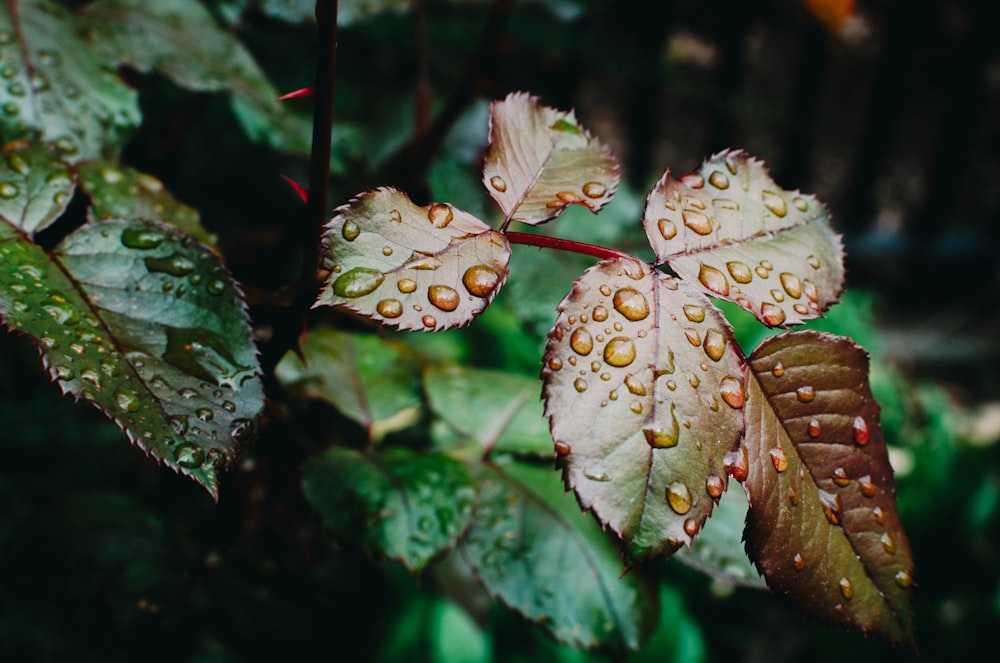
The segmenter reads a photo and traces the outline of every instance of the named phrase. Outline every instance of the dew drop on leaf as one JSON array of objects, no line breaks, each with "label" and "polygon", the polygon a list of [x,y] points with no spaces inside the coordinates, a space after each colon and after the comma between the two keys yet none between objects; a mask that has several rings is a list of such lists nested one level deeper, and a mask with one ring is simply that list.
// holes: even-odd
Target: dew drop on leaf
[{"label": "dew drop on leaf", "polygon": [[858,482],[860,491],[864,497],[869,498],[874,497],[877,491],[877,487],[872,479],[870,475],[864,475],[858,479]]},{"label": "dew drop on leaf", "polygon": [[683,311],[688,320],[695,323],[699,323],[705,320],[705,309],[701,306],[690,304],[683,305]]},{"label": "dew drop on leaf", "polygon": [[832,476],[832,480],[834,484],[840,487],[845,487],[850,484],[850,479],[846,471],[843,467],[838,467],[834,469]]},{"label": "dew drop on leaf", "polygon": [[831,524],[839,525],[841,516],[841,506],[839,496],[820,489],[818,489],[818,496],[826,518]]},{"label": "dew drop on leaf", "polygon": [[200,467],[204,461],[204,451],[199,447],[191,443],[183,443],[178,445],[174,452],[174,456],[175,460],[179,466],[190,469]]},{"label": "dew drop on leaf", "polygon": [[705,335],[703,347],[705,352],[712,360],[717,362],[723,357],[727,343],[726,339],[721,332],[715,329],[709,329]]},{"label": "dew drop on leaf", "polygon": [[125,389],[120,389],[114,393],[115,401],[121,410],[132,413],[138,411],[140,404],[138,395],[133,391]]},{"label": "dew drop on leaf", "polygon": [[721,296],[728,296],[729,292],[729,285],[728,281],[723,273],[717,269],[703,263],[702,262],[699,274],[699,281],[709,290]]},{"label": "dew drop on leaf", "polygon": [[499,282],[500,277],[494,269],[486,265],[474,265],[466,270],[463,275],[462,280],[464,287],[471,295],[482,298],[490,294],[496,287]]},{"label": "dew drop on leaf", "polygon": [[763,322],[770,326],[776,326],[781,324],[786,320],[786,315],[783,309],[769,302],[764,302],[761,307],[761,317]]},{"label": "dew drop on leaf", "polygon": [[354,241],[360,234],[360,228],[355,222],[348,220],[343,224],[342,233],[343,238],[347,241]]},{"label": "dew drop on leaf", "polygon": [[639,378],[632,374],[628,374],[625,378],[624,383],[628,390],[634,395],[643,396],[647,393],[642,381]]},{"label": "dew drop on leaf", "polygon": [[635,346],[631,339],[619,336],[610,339],[605,347],[603,354],[604,359],[609,365],[617,367],[624,367],[629,365],[635,360],[636,354]]},{"label": "dew drop on leaf", "polygon": [[382,316],[386,318],[397,318],[403,313],[403,306],[399,299],[390,298],[379,301],[376,307],[376,311]]},{"label": "dew drop on leaf", "polygon": [[431,315],[424,315],[421,319],[423,326],[429,328],[433,328],[437,326],[437,321],[435,317]]},{"label": "dew drop on leaf", "polygon": [[454,217],[453,211],[449,205],[442,203],[436,203],[429,208],[428,213],[428,219],[433,226],[437,228],[444,228],[450,224]]},{"label": "dew drop on leaf", "polygon": [[738,481],[743,481],[748,477],[749,463],[748,454],[745,446],[742,445],[735,450],[726,453],[724,457],[724,468],[729,476]]},{"label": "dew drop on leaf", "polygon": [[598,305],[594,309],[592,313],[593,320],[596,322],[602,322],[607,320],[609,314],[607,309],[603,306]]},{"label": "dew drop on leaf", "polygon": [[710,473],[706,480],[706,491],[712,499],[718,501],[725,489],[724,483],[721,477]]},{"label": "dew drop on leaf", "polygon": [[814,417],[810,419],[807,428],[807,432],[810,437],[815,438],[819,437],[822,431],[821,425],[817,418]]},{"label": "dew drop on leaf", "polygon": [[562,456],[568,455],[571,451],[570,445],[559,441],[555,441],[554,445],[556,453]]},{"label": "dew drop on leaf", "polygon": [[577,327],[570,336],[570,345],[574,352],[582,356],[588,355],[593,350],[593,338],[589,331],[583,327]]},{"label": "dew drop on leaf", "polygon": [[709,183],[718,189],[723,190],[727,189],[729,186],[729,180],[727,176],[718,170],[712,172],[709,178]]},{"label": "dew drop on leaf", "polygon": [[738,409],[743,406],[745,399],[745,393],[741,381],[735,377],[727,376],[720,381],[720,396],[731,408]]},{"label": "dew drop on leaf", "polygon": [[658,228],[661,235],[665,240],[669,240],[675,237],[677,232],[676,226],[672,220],[665,218],[660,218],[658,222]]},{"label": "dew drop on leaf", "polygon": [[869,430],[866,422],[862,416],[856,416],[853,421],[852,428],[852,432],[854,440],[859,446],[863,446],[867,444],[869,439]]},{"label": "dew drop on leaf", "polygon": [[783,197],[774,192],[764,190],[761,195],[764,206],[777,217],[782,218],[786,216],[787,212],[787,206]]},{"label": "dew drop on leaf", "polygon": [[121,242],[126,248],[141,249],[152,249],[161,245],[165,239],[165,235],[161,232],[144,228],[129,227],[123,230],[121,237]]},{"label": "dew drop on leaf", "polygon": [[689,490],[685,484],[675,480],[667,489],[667,500],[672,510],[679,515],[683,515],[689,512],[692,506],[692,499]]},{"label": "dew drop on leaf", "polygon": [[412,279],[406,278],[401,278],[397,283],[397,289],[402,293],[407,294],[411,293],[415,291],[417,287],[417,283]]},{"label": "dew drop on leaf", "polygon": [[845,599],[850,600],[853,596],[854,592],[852,584],[846,577],[842,577],[839,582],[839,587],[841,594]]},{"label": "dew drop on leaf", "polygon": [[645,319],[649,314],[649,307],[645,296],[634,289],[629,287],[625,287],[616,291],[614,295],[613,302],[614,308],[626,318],[631,321],[639,321]]},{"label": "dew drop on leaf", "polygon": [[787,294],[796,300],[802,296],[802,284],[799,278],[788,272],[782,272],[779,276],[780,281]]},{"label": "dew drop on leaf", "polygon": [[783,450],[779,448],[773,448],[768,451],[774,468],[778,473],[783,472],[787,469],[788,463],[787,457]]},{"label": "dew drop on leaf", "polygon": [[347,272],[340,275],[333,283],[333,290],[335,294],[342,297],[353,298],[359,297],[369,294],[379,287],[383,281],[384,276],[380,271],[363,267],[356,267]]},{"label": "dew drop on leaf", "polygon": [[797,571],[801,571],[804,567],[805,564],[804,559],[801,553],[796,553],[793,557],[793,568]]},{"label": "dew drop on leaf", "polygon": [[895,574],[894,579],[895,583],[901,588],[905,588],[909,587],[912,583],[912,578],[909,572],[905,570],[901,570]]},{"label": "dew drop on leaf", "polygon": [[710,234],[712,231],[712,223],[710,218],[700,211],[686,209],[681,213],[686,226],[696,233],[703,236]]},{"label": "dew drop on leaf", "polygon": [[502,177],[498,175],[494,175],[490,180],[490,185],[497,191],[502,193],[506,191],[507,187],[506,183]]},{"label": "dew drop on leaf", "polygon": [[808,385],[800,387],[796,390],[796,398],[801,402],[808,403],[814,400],[815,396],[815,391],[814,387]]},{"label": "dew drop on leaf", "polygon": [[783,376],[785,372],[785,369],[782,363],[779,360],[771,370],[772,376],[779,378]]},{"label": "dew drop on leaf", "polygon": [[460,302],[460,297],[457,291],[449,286],[443,285],[431,285],[428,290],[428,299],[434,306],[443,311],[448,312],[454,311],[458,306]]},{"label": "dew drop on leaf", "polygon": [[590,198],[599,198],[605,195],[608,189],[601,182],[591,181],[584,184],[582,191],[583,191],[584,195]]},{"label": "dew drop on leaf", "polygon": [[669,417],[670,420],[666,428],[659,427],[655,428],[647,428],[643,429],[643,433],[646,440],[650,447],[657,448],[669,448],[677,445],[679,437],[679,427],[675,412],[675,407],[672,402],[670,406]]},{"label": "dew drop on leaf", "polygon": [[588,386],[587,381],[581,378],[577,378],[574,382],[574,387],[577,392],[582,393],[587,389]]},{"label": "dew drop on leaf", "polygon": [[735,282],[742,284],[746,284],[752,282],[753,274],[748,265],[740,261],[730,261],[726,263],[727,269]]}]

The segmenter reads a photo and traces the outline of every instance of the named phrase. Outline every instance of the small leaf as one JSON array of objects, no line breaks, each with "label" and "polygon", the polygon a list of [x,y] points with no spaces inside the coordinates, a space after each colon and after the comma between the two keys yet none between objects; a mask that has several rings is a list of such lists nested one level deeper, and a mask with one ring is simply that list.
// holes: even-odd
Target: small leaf
[{"label": "small leaf", "polygon": [[387,341],[372,335],[351,334],[327,328],[320,328],[310,332],[302,349],[305,362],[290,353],[276,367],[276,376],[284,384],[309,396],[330,401],[342,414],[364,426],[371,440],[378,441],[388,433],[408,427],[420,418],[422,403],[419,390],[420,361],[412,349],[402,343]]},{"label": "small leaf", "polygon": [[492,450],[529,454],[552,458],[552,439],[543,417],[543,410],[539,397],[539,386],[536,379],[501,371],[450,366],[434,366],[425,373],[424,384],[431,410],[460,433],[476,440],[487,453]]},{"label": "small leaf", "polygon": [[51,151],[41,146],[28,146],[20,149],[5,149],[0,157],[3,161],[0,171],[0,216],[29,237],[46,228],[63,213],[71,198],[75,185],[75,179],[71,170]]},{"label": "small leaf", "polygon": [[81,31],[81,25],[75,16],[56,3],[45,0],[13,0],[0,6],[0,65],[4,72],[4,84],[0,86],[0,144],[19,138],[38,139],[53,144],[66,159],[73,161],[116,154],[140,119],[136,93],[119,80],[112,62],[100,56],[77,36]]},{"label": "small leaf", "polygon": [[698,532],[727,483],[722,457],[736,445],[742,429],[743,381],[742,355],[723,316],[706,297],[685,283],[634,261],[611,259],[597,264],[582,275],[561,305],[545,351],[542,374],[546,410],[566,484],[576,492],[579,502],[625,539],[627,554],[635,560],[674,551]]},{"label": "small leaf", "polygon": [[50,255],[26,239],[5,219],[0,222],[0,311],[7,326],[25,333],[38,343],[45,364],[63,392],[92,403],[122,428],[134,443],[171,467],[192,477],[217,496],[217,471],[230,463],[252,434],[263,405],[263,392],[255,351],[239,291],[214,254],[191,239],[162,224],[118,219],[88,224],[71,233]]},{"label": "small leaf", "polygon": [[880,634],[896,642],[913,644],[912,616],[908,605],[914,565],[909,544],[896,511],[894,477],[879,424],[878,408],[868,386],[868,355],[851,340],[819,332],[807,331],[782,334],[764,341],[750,356],[746,405],[749,470],[745,485],[751,504],[745,534],[747,552],[772,588],[789,596],[806,612],[825,621]]},{"label": "small leaf", "polygon": [[504,100],[492,103],[488,147],[483,168],[483,181],[489,193],[499,205],[506,218],[533,225],[548,221],[558,216],[569,204],[581,204],[596,213],[612,198],[619,182],[619,165],[612,152],[580,126],[572,112],[562,112],[539,104],[538,98],[524,93],[511,93]]},{"label": "small leaf", "polygon": [[323,239],[326,255],[323,266],[331,272],[315,305],[342,305],[387,324],[397,325],[404,330],[438,331],[467,324],[486,308],[507,277],[510,251],[507,239],[470,214],[444,203],[418,207],[402,192],[391,188],[381,188],[363,194],[341,207],[327,226]]},{"label": "small leaf", "polygon": [[818,316],[837,300],[843,285],[843,252],[839,236],[830,227],[828,211],[814,196],[781,190],[773,181],[762,163],[741,151],[726,151],[709,158],[698,172],[674,179],[668,170],[648,196],[643,225],[659,262],[668,262],[677,274],[710,295],[737,303],[770,327],[793,325]]},{"label": "small leaf", "polygon": [[645,580],[636,572],[622,577],[620,557],[612,544],[591,519],[581,517],[571,499],[563,495],[557,478],[547,469],[503,458],[495,464],[474,468],[480,494],[473,523],[462,539],[461,551],[467,556],[489,593],[528,619],[538,623],[560,642],[579,648],[621,650],[637,648],[649,634],[657,619],[655,604]]},{"label": "small leaf", "polygon": [[77,170],[81,188],[91,200],[89,215],[90,219],[129,218],[151,220],[167,219],[171,225],[209,245],[215,244],[212,236],[201,226],[198,212],[174,198],[161,182],[152,176],[133,169],[105,161],[88,161],[78,165]]},{"label": "small leaf", "polygon": [[411,571],[421,571],[431,559],[451,546],[470,519],[475,498],[475,488],[466,468],[459,462],[439,454],[419,454],[403,449],[390,449],[365,455],[353,450],[334,448],[308,462],[304,468],[303,488],[306,496],[335,537],[344,541],[353,540],[370,553],[400,561]]}]

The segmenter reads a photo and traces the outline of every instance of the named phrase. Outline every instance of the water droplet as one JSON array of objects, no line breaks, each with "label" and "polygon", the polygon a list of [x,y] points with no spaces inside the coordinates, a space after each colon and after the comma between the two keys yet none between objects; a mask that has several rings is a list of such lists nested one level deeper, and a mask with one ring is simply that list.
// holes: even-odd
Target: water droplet
[{"label": "water droplet", "polygon": [[808,435],[812,438],[816,438],[820,435],[822,430],[821,425],[817,418],[813,417],[809,422],[807,427],[807,431]]},{"label": "water droplet", "polygon": [[701,306],[690,304],[683,305],[684,314],[691,322],[698,323],[702,322],[705,318],[705,309]]},{"label": "water droplet", "polygon": [[454,311],[458,306],[460,302],[460,297],[458,292],[454,289],[448,286],[442,285],[431,285],[428,290],[428,299],[434,306],[443,311],[448,312]]},{"label": "water droplet", "polygon": [[858,482],[860,491],[864,497],[869,498],[874,497],[877,491],[877,487],[869,474],[858,478]]},{"label": "water droplet", "polygon": [[411,293],[415,291],[417,287],[417,283],[412,279],[407,278],[403,278],[397,282],[397,286],[398,290],[402,293],[407,294]]},{"label": "water droplet", "polygon": [[859,446],[863,446],[867,444],[870,436],[867,424],[863,417],[857,416],[853,419],[852,428],[853,437],[855,441]]},{"label": "water droplet", "polygon": [[785,312],[778,306],[769,302],[762,303],[761,312],[761,317],[763,322],[770,326],[776,326],[782,324],[786,318]]},{"label": "water droplet", "polygon": [[802,288],[804,293],[808,300],[814,303],[818,301],[818,292],[816,287],[814,283],[807,279],[802,281]]},{"label": "water droplet", "polygon": [[872,512],[874,518],[878,524],[884,524],[884,514],[883,510],[878,506],[873,507]]},{"label": "water droplet", "polygon": [[386,318],[396,318],[403,314],[403,306],[400,300],[390,298],[379,301],[376,307],[376,311],[382,316]]},{"label": "water droplet", "polygon": [[679,437],[679,427],[675,412],[675,406],[671,402],[669,412],[669,421],[665,427],[647,428],[643,428],[643,433],[648,444],[654,448],[669,448],[677,445]]},{"label": "water droplet", "polygon": [[563,456],[568,455],[571,451],[570,445],[559,441],[555,441],[554,444],[555,450],[557,454]]},{"label": "water droplet", "polygon": [[236,410],[236,406],[234,402],[226,400],[222,403],[222,407],[229,413],[234,413]]},{"label": "water droplet", "polygon": [[619,367],[624,367],[629,365],[635,360],[636,354],[636,350],[634,344],[630,338],[618,336],[609,340],[603,352],[604,361],[612,366]]},{"label": "water droplet", "polygon": [[640,293],[634,289],[629,287],[625,287],[616,291],[614,295],[613,302],[614,308],[626,318],[631,321],[637,321],[642,320],[649,315],[649,307],[646,298]]},{"label": "water droplet", "polygon": [[718,501],[725,489],[725,485],[722,478],[714,474],[710,474],[706,480],[706,491],[713,500]]},{"label": "water droplet", "polygon": [[475,265],[467,269],[464,273],[462,278],[463,284],[466,289],[471,295],[482,298],[490,294],[497,286],[500,280],[500,276],[492,267],[485,265]]},{"label": "water droplet", "polygon": [[570,347],[578,354],[584,356],[588,355],[593,350],[593,340],[589,331],[583,327],[578,327],[573,332],[570,338]]},{"label": "water droplet", "polygon": [[679,179],[681,183],[688,187],[695,189],[701,189],[704,185],[704,180],[703,176],[697,173],[690,173],[680,177]]},{"label": "water droplet", "polygon": [[706,333],[704,340],[703,348],[708,357],[714,361],[719,361],[724,354],[727,344],[726,340],[722,333],[715,329],[709,329]]},{"label": "water droplet", "polygon": [[801,553],[796,553],[793,557],[793,568],[797,571],[801,571],[804,567],[805,564],[804,559]]},{"label": "water droplet", "polygon": [[245,441],[255,429],[254,423],[251,419],[239,418],[238,419],[234,419],[230,427],[230,435],[233,440],[238,443],[241,443]]},{"label": "water droplet", "polygon": [[186,387],[181,389],[178,393],[182,398],[186,399],[190,399],[195,397],[199,394],[194,388]]},{"label": "water droplet", "polygon": [[588,384],[585,380],[581,378],[577,378],[574,382],[574,387],[578,393],[582,393],[587,390]]},{"label": "water droplet", "polygon": [[427,328],[433,328],[437,326],[437,321],[435,317],[431,315],[424,315],[421,319],[422,324]]},{"label": "water droplet", "polygon": [[563,364],[561,360],[557,358],[551,358],[548,363],[548,367],[553,371],[557,371],[561,369]]},{"label": "water droplet", "polygon": [[808,314],[808,307],[805,305],[800,303],[794,305],[793,308],[794,311],[803,316]]},{"label": "water droplet", "polygon": [[502,177],[498,175],[494,175],[490,180],[490,185],[497,191],[502,193],[506,191],[507,187],[506,183]]},{"label": "water droplet", "polygon": [[841,594],[845,599],[850,600],[853,595],[853,587],[850,581],[846,577],[842,577],[839,582],[839,587]]},{"label": "water droplet", "polygon": [[178,465],[184,468],[191,469],[201,466],[204,461],[204,452],[199,446],[186,442],[177,446],[174,452],[174,458]]},{"label": "water droplet", "polygon": [[785,369],[782,363],[779,360],[771,370],[772,376],[779,378],[783,376],[785,372]]},{"label": "water droplet", "polygon": [[901,570],[895,574],[894,579],[896,584],[900,587],[905,589],[909,587],[912,583],[912,577],[910,573],[905,570]]},{"label": "water droplet", "polygon": [[584,469],[584,476],[588,479],[594,481],[605,482],[610,480],[608,475],[602,471],[598,470],[588,469]]},{"label": "water droplet", "polygon": [[727,189],[729,186],[729,180],[726,175],[719,171],[713,171],[709,177],[709,182],[715,187],[721,190]]},{"label": "water droplet", "polygon": [[799,401],[804,403],[808,403],[814,400],[815,396],[815,389],[811,386],[805,386],[797,388],[796,392],[796,396]]},{"label": "water droplet", "polygon": [[834,484],[840,487],[845,487],[850,484],[850,478],[843,467],[838,467],[834,469],[832,476],[832,480]]},{"label": "water droplet", "polygon": [[603,197],[607,191],[606,187],[600,182],[592,181],[584,184],[582,191],[586,197],[593,199]]},{"label": "water droplet", "polygon": [[782,219],[787,213],[787,206],[784,198],[774,192],[765,190],[761,193],[763,205],[776,216]]},{"label": "water droplet", "polygon": [[431,205],[428,211],[428,218],[431,224],[437,228],[445,228],[453,220],[454,216],[451,206],[443,203],[438,203]]},{"label": "water droplet", "polygon": [[710,234],[712,231],[712,222],[710,218],[700,211],[686,209],[682,211],[682,217],[686,226],[696,233],[703,236]]},{"label": "water droplet", "polygon": [[145,266],[149,271],[154,272],[167,273],[177,277],[186,276],[192,273],[196,267],[195,263],[189,258],[179,253],[175,252],[174,254],[164,257],[155,257],[151,256],[144,259]]},{"label": "water droplet", "polygon": [[123,230],[121,237],[121,242],[126,248],[141,249],[152,249],[160,246],[167,236],[161,231],[145,228],[137,228],[131,227]]},{"label": "water droplet", "polygon": [[384,275],[377,270],[363,267],[356,267],[341,275],[333,282],[333,291],[337,296],[351,298],[359,297],[369,294],[378,288],[384,280]]},{"label": "water droplet", "polygon": [[730,261],[726,263],[727,269],[735,282],[742,284],[750,283],[754,275],[748,265],[740,261]]},{"label": "water droplet", "polygon": [[716,268],[706,265],[702,262],[699,275],[699,281],[708,289],[713,292],[722,296],[728,296],[729,292],[729,284],[724,274]]},{"label": "water droplet", "polygon": [[17,196],[20,192],[19,187],[15,184],[9,182],[0,183],[0,197],[7,199],[11,199]]},{"label": "water droplet", "polygon": [[75,373],[70,367],[62,365],[57,365],[52,368],[57,378],[61,380],[70,380],[75,377]]},{"label": "water droplet", "polygon": [[820,268],[820,262],[816,256],[811,255],[806,258],[807,263],[812,269],[817,270]]},{"label": "water droplet", "polygon": [[746,447],[741,444],[736,450],[728,452],[724,455],[724,469],[729,476],[738,481],[744,481],[748,475],[749,464],[748,455]]},{"label": "water droplet", "polygon": [[688,488],[683,482],[675,481],[668,486],[667,491],[667,500],[672,510],[679,515],[683,515],[689,512],[692,506],[692,498]]},{"label": "water droplet", "polygon": [[794,483],[790,483],[788,487],[788,492],[789,500],[792,506],[797,506],[798,502],[798,491]]},{"label": "water droplet", "polygon": [[696,330],[689,328],[683,330],[686,338],[691,345],[697,347],[701,345],[701,339]]},{"label": "water droplet", "polygon": [[195,413],[198,419],[204,422],[212,421],[214,417],[214,413],[210,409],[206,408],[198,408]]},{"label": "water droplet", "polygon": [[840,525],[841,507],[839,496],[818,488],[818,495],[822,509],[826,518],[831,524]]},{"label": "water droplet", "polygon": [[886,553],[891,554],[895,554],[896,550],[896,546],[894,541],[891,536],[888,532],[884,532],[880,538],[880,542],[882,546]]},{"label": "water droplet", "polygon": [[658,221],[658,229],[664,240],[669,240],[675,237],[677,232],[675,223],[671,220],[667,218],[660,218]]},{"label": "water droplet", "polygon": [[802,293],[802,284],[798,277],[788,272],[782,272],[779,277],[781,283],[788,295],[796,299],[800,298]]},{"label": "water droplet", "polygon": [[[592,313],[593,320],[596,322],[601,322],[605,321],[608,317],[608,310],[604,307],[599,305],[595,307]],[[606,332],[610,334],[610,331]]]},{"label": "water droplet", "polygon": [[354,241],[360,234],[360,228],[356,223],[350,220],[346,220],[342,228],[342,237],[347,241]]},{"label": "water droplet", "polygon": [[720,396],[729,406],[735,409],[739,409],[743,406],[745,399],[745,395],[741,381],[733,376],[725,376],[720,383]]},{"label": "water droplet", "polygon": [[784,293],[780,290],[776,289],[772,289],[770,292],[771,296],[774,301],[779,303],[784,301],[785,297]]},{"label": "water droplet", "polygon": [[629,408],[633,413],[637,414],[641,414],[643,410],[643,406],[641,402],[636,400],[630,403]]},{"label": "water droplet", "polygon": [[778,448],[773,448],[768,451],[774,468],[778,472],[783,472],[787,469],[788,463],[786,455],[782,449]]}]

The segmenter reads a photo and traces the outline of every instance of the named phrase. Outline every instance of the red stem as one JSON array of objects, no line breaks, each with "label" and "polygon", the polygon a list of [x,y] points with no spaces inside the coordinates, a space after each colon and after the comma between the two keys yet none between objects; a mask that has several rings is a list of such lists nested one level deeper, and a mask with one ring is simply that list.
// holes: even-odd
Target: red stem
[{"label": "red stem", "polygon": [[639,259],[631,255],[606,247],[555,237],[517,232],[506,232],[505,235],[511,243],[527,245],[543,248],[562,250],[592,256],[601,260],[612,259],[623,259],[639,263]]}]

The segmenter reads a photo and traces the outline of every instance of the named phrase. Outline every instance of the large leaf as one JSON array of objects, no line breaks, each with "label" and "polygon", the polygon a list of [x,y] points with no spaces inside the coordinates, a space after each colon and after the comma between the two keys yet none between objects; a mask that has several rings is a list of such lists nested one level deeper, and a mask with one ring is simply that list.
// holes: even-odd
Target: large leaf
[{"label": "large leaf", "polygon": [[506,236],[491,230],[477,218],[444,202],[418,207],[403,192],[390,188],[382,188],[362,194],[341,207],[327,226],[323,239],[325,252],[324,267],[331,272],[315,305],[342,305],[387,324],[398,325],[401,329],[434,331],[465,325],[486,308],[506,278],[510,251]]},{"label": "large leaf", "polygon": [[562,112],[539,104],[538,98],[524,93],[511,93],[505,100],[492,103],[488,149],[483,168],[483,181],[489,193],[499,205],[507,220],[515,220],[534,225],[553,219],[569,204],[581,204],[596,212],[612,198],[619,180],[619,165],[612,152],[581,127],[572,112]]},{"label": "large leaf", "polygon": [[726,151],[709,158],[698,172],[674,179],[668,170],[648,196],[643,225],[659,262],[668,262],[678,275],[710,294],[736,303],[770,326],[790,326],[818,316],[837,300],[843,286],[843,252],[839,236],[830,227],[828,210],[813,196],[779,189],[761,162],[741,151]]},{"label": "large leaf", "polygon": [[81,27],[76,17],[57,4],[46,0],[10,0],[0,6],[0,66],[4,80],[0,90],[0,142],[5,143],[17,138],[39,139],[53,144],[67,159],[76,160],[115,155],[140,118],[136,94],[119,79],[111,62],[98,55],[77,36]]},{"label": "large leaf", "polygon": [[656,623],[656,607],[646,582],[635,572],[622,577],[620,557],[612,544],[591,519],[581,517],[571,499],[564,495],[558,480],[549,469],[501,458],[496,464],[476,467],[479,495],[474,520],[462,541],[462,550],[490,593],[531,621],[538,622],[559,641],[579,648],[621,650],[638,648]]},{"label": "large leaf", "polygon": [[[64,392],[94,404],[123,429],[132,441],[161,461],[201,482],[213,495],[217,495],[217,470],[229,464],[253,431],[264,400],[255,351],[239,291],[214,254],[190,238],[160,223],[115,219],[85,225],[66,237],[50,255],[28,240],[20,221],[27,219],[34,228],[41,226],[31,214],[7,219],[6,213],[0,224],[0,312],[6,325],[36,340],[48,370]],[[53,180],[65,177],[61,165],[53,164]]]},{"label": "large leaf", "polygon": [[390,449],[365,455],[353,450],[334,448],[308,462],[304,469],[303,487],[307,498],[321,515],[324,523],[339,540],[356,542],[370,553],[399,561],[412,571],[420,571],[434,557],[450,547],[471,518],[476,491],[468,472],[462,463],[439,454],[419,454],[403,449]]},{"label": "large leaf", "polygon": [[750,357],[747,382],[746,433],[749,467],[745,485],[751,504],[745,534],[748,553],[772,588],[789,596],[807,612],[829,622],[881,634],[897,642],[912,643],[913,636],[909,600],[913,569],[912,554],[896,510],[894,479],[879,424],[879,411],[868,385],[868,355],[849,339],[812,331],[786,333],[764,341]]},{"label": "large leaf", "polygon": [[0,216],[10,224],[28,237],[45,228],[62,215],[72,196],[75,184],[75,178],[69,166],[65,165],[53,151],[41,146],[27,146],[20,149],[3,149],[0,165]]},{"label": "large leaf", "polygon": [[422,404],[419,389],[421,362],[411,348],[399,342],[389,342],[372,335],[351,334],[327,328],[319,328],[309,333],[302,350],[305,362],[290,353],[277,366],[276,375],[281,382],[305,395],[330,401],[342,414],[364,426],[371,440],[378,441],[388,433],[408,427],[420,417]]},{"label": "large leaf", "polygon": [[561,304],[545,352],[542,375],[547,414],[567,486],[575,491],[581,504],[625,539],[627,553],[635,559],[674,551],[697,534],[727,484],[722,458],[736,445],[741,432],[744,395],[742,358],[724,318],[705,296],[687,284],[635,261],[614,259],[601,262],[585,272]]}]

